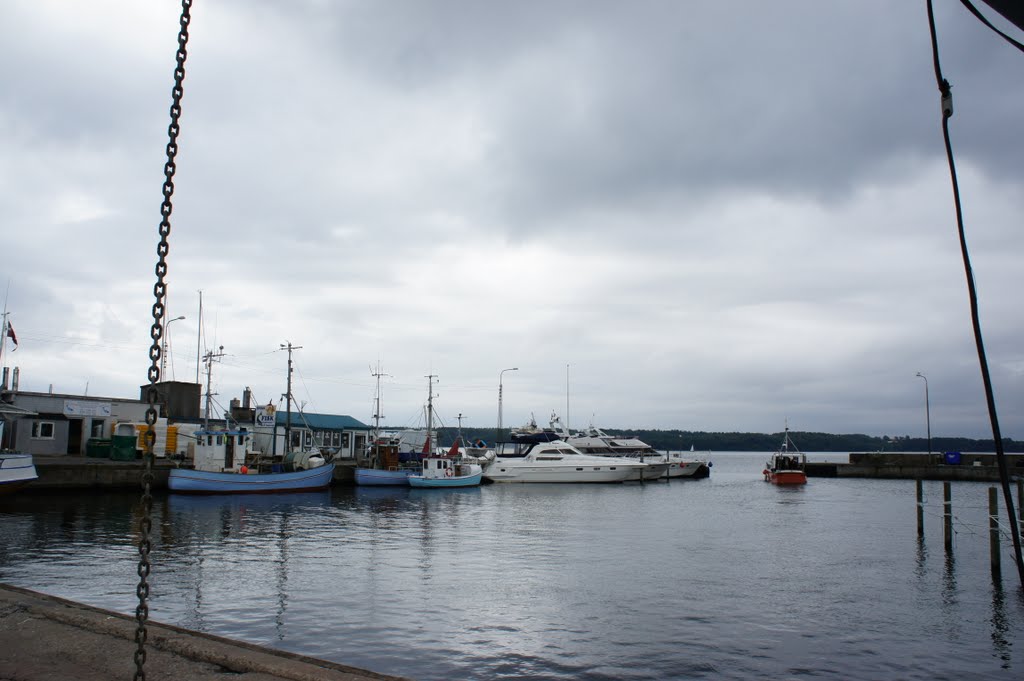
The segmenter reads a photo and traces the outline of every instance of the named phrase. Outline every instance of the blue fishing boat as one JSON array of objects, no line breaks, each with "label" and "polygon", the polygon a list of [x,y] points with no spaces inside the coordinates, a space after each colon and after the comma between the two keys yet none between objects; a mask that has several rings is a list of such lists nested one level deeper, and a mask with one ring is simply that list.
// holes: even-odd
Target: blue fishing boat
[{"label": "blue fishing boat", "polygon": [[266,459],[261,452],[252,450],[253,433],[245,428],[234,430],[200,430],[195,433],[196,441],[192,467],[173,468],[169,473],[168,487],[171,492],[206,494],[267,493],[310,491],[328,488],[333,478],[334,464],[326,461],[318,452],[290,452],[278,462]]}]

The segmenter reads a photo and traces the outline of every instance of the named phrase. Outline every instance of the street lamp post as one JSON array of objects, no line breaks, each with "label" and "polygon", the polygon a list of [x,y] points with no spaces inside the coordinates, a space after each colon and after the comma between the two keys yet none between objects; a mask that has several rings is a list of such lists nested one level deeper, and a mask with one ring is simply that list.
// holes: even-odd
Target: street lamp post
[{"label": "street lamp post", "polygon": [[510,368],[501,370],[499,374],[499,385],[498,408],[498,425],[499,437],[501,433],[503,423],[502,418],[502,412],[503,374],[507,371],[516,371],[519,369],[517,368]]},{"label": "street lamp post", "polygon": [[166,377],[165,373],[166,369],[166,361],[169,344],[168,340],[168,335],[169,327],[172,322],[185,319],[186,318],[183,314],[182,316],[167,320],[164,326],[163,341],[163,345],[161,357],[161,368],[160,373],[161,381],[166,381]]},{"label": "street lamp post", "polygon": [[927,377],[920,372],[917,372],[916,376],[922,378],[925,383],[926,415],[927,433],[929,453],[930,457],[932,453],[932,447],[930,429],[930,414],[929,393]]}]

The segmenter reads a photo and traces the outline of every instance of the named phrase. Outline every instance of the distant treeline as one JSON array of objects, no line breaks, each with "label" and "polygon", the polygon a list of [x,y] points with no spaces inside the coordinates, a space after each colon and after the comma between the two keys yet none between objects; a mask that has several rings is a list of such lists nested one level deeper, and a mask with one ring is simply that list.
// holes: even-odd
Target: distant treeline
[{"label": "distant treeline", "polygon": [[[657,449],[674,451],[694,449],[702,451],[775,451],[782,442],[783,433],[704,432],[679,430],[624,430],[607,428],[604,432],[616,436],[634,435]],[[871,436],[860,434],[837,434],[791,431],[789,436],[800,450],[812,452],[928,452],[929,446],[927,438],[904,436]],[[954,437],[932,437],[930,451],[995,452],[994,441],[990,439],[977,439]],[[495,428],[464,428],[463,435],[469,442],[479,439],[489,442],[509,438],[507,429],[500,434]],[[452,443],[457,433],[457,428],[441,428],[438,432],[440,444],[447,446]],[[1005,437],[1003,443],[1005,452],[1024,452],[1024,443]]]}]

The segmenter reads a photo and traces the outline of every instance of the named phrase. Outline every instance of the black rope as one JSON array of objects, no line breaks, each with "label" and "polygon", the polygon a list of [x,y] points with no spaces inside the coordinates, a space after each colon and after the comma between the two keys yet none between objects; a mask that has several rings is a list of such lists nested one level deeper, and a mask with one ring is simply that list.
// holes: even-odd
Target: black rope
[{"label": "black rope", "polygon": [[1024,45],[1009,36],[997,28],[968,0],[961,0],[961,3],[985,25],[1003,38],[1012,45],[1024,52]]},{"label": "black rope", "polygon": [[942,76],[939,56],[932,0],[926,0],[936,80],[942,97],[942,128],[947,158],[950,172],[959,238],[967,282],[972,322],[995,446],[997,463],[1012,536],[1015,558],[1022,587],[1024,587],[1024,563],[1022,559],[1019,531],[1010,487],[1008,470],[998,420],[993,390],[981,330],[976,289],[966,239],[956,170],[949,132],[948,122],[953,112],[950,83]]}]

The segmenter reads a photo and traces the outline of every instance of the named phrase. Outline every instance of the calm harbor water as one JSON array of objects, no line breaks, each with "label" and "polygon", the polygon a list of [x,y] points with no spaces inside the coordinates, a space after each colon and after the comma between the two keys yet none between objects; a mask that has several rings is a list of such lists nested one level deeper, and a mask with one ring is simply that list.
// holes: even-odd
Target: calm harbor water
[{"label": "calm harbor water", "polygon": [[[951,559],[945,555],[941,530],[941,483],[927,483],[926,538],[918,542],[913,481],[813,479],[803,488],[781,489],[760,480],[765,454],[715,453],[711,479],[618,485],[495,485],[463,490],[335,488],[327,492],[269,497],[190,497],[160,494],[155,502],[151,618],[160,621],[414,679],[691,679],[808,678],[847,679],[1024,678],[1024,603],[1007,541],[1001,584],[989,576],[986,483],[953,484],[957,534]],[[0,499],[0,581],[130,614],[135,608],[137,493],[92,495],[24,495]],[[845,455],[818,454],[810,460],[845,460]]]}]

